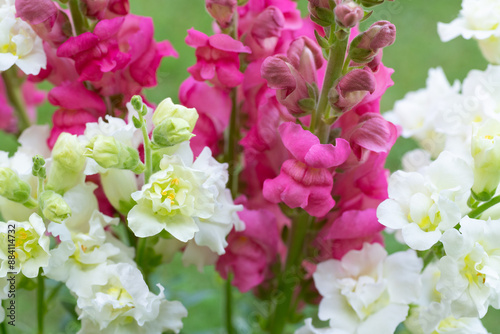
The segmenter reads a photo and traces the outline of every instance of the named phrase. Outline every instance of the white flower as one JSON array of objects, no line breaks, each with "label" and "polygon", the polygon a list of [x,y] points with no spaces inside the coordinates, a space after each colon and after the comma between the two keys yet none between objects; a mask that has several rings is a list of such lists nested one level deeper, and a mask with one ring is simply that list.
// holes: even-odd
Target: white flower
[{"label": "white flower", "polygon": [[487,201],[494,195],[497,187],[500,182],[500,171],[498,168],[500,165],[500,122],[495,120],[491,120],[479,126],[473,126],[472,149],[472,155],[474,159],[474,184],[472,188],[475,194]]},{"label": "white flower", "polygon": [[372,334],[374,329],[377,328],[377,334],[392,334],[401,321],[405,321],[409,308],[408,304],[417,301],[420,288],[419,274],[423,264],[414,251],[399,252],[388,256],[384,248],[378,244],[365,244],[360,251],[354,250],[347,253],[341,260],[330,260],[319,264],[313,276],[316,288],[323,297],[320,303],[318,316],[322,320],[330,320],[330,327],[354,334]]},{"label": "white flower", "polygon": [[187,311],[180,302],[175,301],[171,302],[165,299],[162,286],[158,284],[160,292],[157,296],[150,292],[139,270],[130,264],[121,263],[106,266],[99,274],[105,279],[104,284],[92,285],[93,294],[90,298],[82,297],[77,298],[77,310],[80,314],[79,318],[82,322],[82,328],[78,333],[129,333],[160,334],[165,331],[170,330],[178,334],[182,326],[181,318],[187,317]]},{"label": "white flower", "polygon": [[[449,114],[454,113],[453,106],[459,98],[460,83],[456,81],[451,87],[442,69],[437,67],[436,69],[430,69],[427,81],[427,87],[414,92],[407,93],[404,99],[396,102],[393,110],[383,115],[394,124],[400,125],[403,129],[402,136],[406,138],[414,138],[420,145],[424,149],[430,153],[433,157],[437,157],[445,147],[447,139],[446,133],[437,128],[436,121],[444,114]],[[447,126],[446,131],[451,127]]]},{"label": "white flower", "polygon": [[473,38],[479,41],[483,53],[488,60],[493,63],[499,63],[500,57],[500,41],[498,37],[500,37],[500,4],[495,0],[463,0],[459,17],[448,24],[438,23],[438,32],[443,42],[449,41],[461,35],[465,39]]},{"label": "white flower", "polygon": [[41,38],[37,36],[29,24],[16,17],[15,5],[10,3],[10,1],[2,1],[0,4],[0,71],[5,71],[15,64],[26,74],[38,75],[41,69],[46,69],[47,59],[44,52]]},{"label": "white flower", "polygon": [[[46,229],[43,221],[41,217],[35,213],[30,216],[29,221],[25,222],[8,221],[8,223],[0,222],[0,259],[1,263],[0,268],[0,277],[6,277],[8,272],[20,272],[27,277],[32,278],[37,276],[40,268],[46,267],[49,263],[50,254],[49,249],[50,240],[45,234]],[[15,257],[13,268],[9,262],[9,254]],[[15,234],[8,233],[10,229],[9,225],[15,227]],[[9,245],[14,245],[13,251],[9,253]],[[14,243],[9,242],[13,239]]]},{"label": "white flower", "polygon": [[314,327],[312,324],[312,320],[311,318],[307,318],[306,320],[305,318],[305,326],[302,327],[295,331],[295,334],[350,334],[350,332],[342,330],[343,329],[323,328],[319,329]]},{"label": "white flower", "polygon": [[469,165],[461,159],[446,151],[427,167],[422,169],[422,173],[413,172],[409,173],[398,171],[391,175],[388,188],[389,198],[378,206],[377,215],[381,224],[393,229],[402,229],[402,234],[405,241],[411,248],[418,250],[427,250],[440,239],[442,232],[454,227],[460,220],[463,215],[469,211],[466,202],[470,195],[470,189],[473,183],[473,172]]},{"label": "white flower", "polygon": [[500,246],[500,221],[496,220],[483,221],[464,217],[460,223],[460,232],[454,229],[450,229],[443,234],[442,241],[446,254],[439,262],[440,278],[437,284],[437,289],[442,295],[442,299],[450,303],[452,315],[456,318],[465,317],[482,317],[486,314],[489,304],[495,308],[500,308],[500,256],[499,252]]},{"label": "white flower", "polygon": [[94,284],[104,283],[103,278],[100,272],[104,266],[110,263],[126,262],[130,264],[134,264],[132,259],[134,255],[134,249],[126,246],[108,232],[105,232],[104,228],[110,225],[116,225],[120,221],[116,218],[110,218],[95,210],[87,224],[88,228],[86,232],[79,232],[71,231],[63,224],[50,223],[49,230],[54,237],[58,237],[61,241],[57,248],[52,251],[52,257],[48,266],[45,270],[46,276],[65,283],[72,292],[79,296],[88,296],[91,292],[85,289],[89,287],[88,281],[94,282]]},{"label": "white flower", "polygon": [[153,236],[165,230],[178,240],[186,242],[194,238],[196,243],[201,246],[206,246],[219,254],[223,254],[226,243],[225,238],[234,225],[241,230],[242,224],[235,213],[243,208],[239,205],[234,205],[230,196],[224,187],[228,179],[227,164],[221,164],[211,157],[211,151],[206,147],[195,162],[183,160],[177,155],[170,156],[165,155],[160,164],[161,170],[151,176],[149,183],[143,186],[141,191],[133,193],[132,197],[137,203],[128,214],[129,226],[136,236],[141,237]]}]

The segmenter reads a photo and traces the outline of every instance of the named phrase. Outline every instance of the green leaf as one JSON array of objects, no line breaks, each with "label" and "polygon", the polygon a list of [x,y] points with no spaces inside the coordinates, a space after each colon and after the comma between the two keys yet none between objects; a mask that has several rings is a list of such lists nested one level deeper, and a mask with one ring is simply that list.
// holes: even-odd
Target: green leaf
[{"label": "green leaf", "polygon": [[315,110],[316,106],[316,102],[314,99],[310,98],[306,98],[298,101],[298,104],[301,109],[305,112],[312,112]]},{"label": "green leaf", "polygon": [[328,25],[332,25],[335,21],[335,16],[332,9],[330,9],[319,7],[315,7],[316,15],[320,20],[328,23]]},{"label": "green leaf", "polygon": [[332,46],[328,43],[328,40],[324,37],[320,36],[316,29],[315,31],[314,29],[314,33],[317,41],[320,46],[324,49],[328,49]]}]

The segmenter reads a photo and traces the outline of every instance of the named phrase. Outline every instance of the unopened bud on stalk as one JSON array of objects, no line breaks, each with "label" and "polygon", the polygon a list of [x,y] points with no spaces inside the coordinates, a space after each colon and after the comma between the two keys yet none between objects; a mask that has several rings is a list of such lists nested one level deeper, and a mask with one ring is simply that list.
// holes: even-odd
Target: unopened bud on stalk
[{"label": "unopened bud on stalk", "polygon": [[40,208],[44,217],[49,220],[58,223],[62,223],[63,221],[71,216],[71,209],[65,201],[62,196],[50,190],[47,190],[42,193],[40,197]]},{"label": "unopened bud on stalk", "polygon": [[325,27],[329,26],[333,24],[335,20],[335,16],[333,12],[333,7],[330,6],[335,3],[331,0],[309,0],[308,8],[310,15],[312,21],[320,25]]},{"label": "unopened bud on stalk", "polygon": [[[371,7],[379,5],[383,3],[385,1],[383,0],[361,0],[360,2],[363,6],[367,7]],[[392,0],[387,0],[390,1],[394,1]]]},{"label": "unopened bud on stalk", "polygon": [[351,28],[355,26],[363,19],[364,15],[364,10],[352,0],[348,0],[336,6],[334,11],[336,19],[338,25],[344,28]]},{"label": "unopened bud on stalk", "polygon": [[351,43],[349,53],[350,58],[355,62],[361,64],[370,62],[374,59],[380,49],[384,48],[393,44],[396,37],[396,29],[394,25],[387,21],[378,21],[371,26],[368,30],[357,36],[354,39]]},{"label": "unopened bud on stalk", "polygon": [[366,95],[371,94],[376,90],[376,79],[371,71],[362,69],[354,69],[343,77],[342,77],[338,83],[329,93],[329,101],[333,109],[339,112],[345,112],[352,109],[364,99]]},{"label": "unopened bud on stalk", "polygon": [[194,136],[191,131],[189,123],[185,120],[181,118],[168,118],[160,123],[153,131],[153,140],[157,145],[165,147],[173,146],[183,142],[189,140]]},{"label": "unopened bud on stalk", "polygon": [[473,135],[471,143],[471,152],[474,159],[474,183],[472,187],[472,193],[475,199],[481,201],[488,201],[495,194],[497,187],[500,182],[500,122],[492,120],[482,125],[473,125]]},{"label": "unopened bud on stalk", "polygon": [[78,140],[76,135],[72,135],[68,133],[61,133],[56,142],[52,151],[52,156],[53,160],[47,182],[47,188],[55,191],[61,194],[75,186],[84,178],[82,173],[85,167],[85,158],[83,155],[84,149],[82,145]]},{"label": "unopened bud on stalk", "polygon": [[90,144],[88,145],[84,155],[93,159],[102,167],[107,168],[127,169],[139,174],[143,172],[145,168],[144,164],[140,160],[138,151],[118,141],[113,137],[99,135],[94,137]]},{"label": "unopened bud on stalk", "polygon": [[43,157],[39,155],[35,155],[33,158],[32,174],[36,177],[39,177],[45,180],[46,176],[45,161]]},{"label": "unopened bud on stalk", "polygon": [[31,188],[29,184],[21,179],[14,171],[9,168],[4,167],[0,167],[0,196],[4,197],[9,200],[19,203],[24,204],[31,208],[35,207],[36,205],[34,201],[31,197]]},{"label": "unopened bud on stalk", "polygon": [[153,115],[153,122],[156,127],[160,125],[163,121],[169,118],[178,118],[183,119],[189,124],[189,128],[192,133],[195,126],[199,116],[195,108],[187,108],[182,105],[177,105],[172,102],[171,98],[167,98],[160,103],[155,111]]},{"label": "unopened bud on stalk", "polygon": [[238,2],[237,0],[206,0],[206,9],[210,14],[217,22],[222,29],[226,29],[231,25],[233,18],[234,13],[235,13],[237,8]]}]

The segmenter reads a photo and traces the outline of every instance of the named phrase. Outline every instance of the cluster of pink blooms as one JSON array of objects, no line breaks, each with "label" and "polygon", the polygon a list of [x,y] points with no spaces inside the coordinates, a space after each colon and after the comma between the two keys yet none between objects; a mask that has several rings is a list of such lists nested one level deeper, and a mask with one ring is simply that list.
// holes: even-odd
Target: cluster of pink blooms
[{"label": "cluster of pink blooms", "polygon": [[[59,109],[53,114],[53,128],[48,143],[51,148],[61,132],[69,132],[75,134],[83,134],[86,122],[95,122],[106,114],[118,116],[126,111],[125,105],[133,95],[140,95],[143,88],[152,87],[157,84],[156,73],[162,58],[166,56],[178,56],[168,41],[156,42],[153,37],[154,31],[152,18],[137,16],[129,13],[129,0],[86,0],[81,2],[86,18],[96,23],[92,32],[80,32],[76,23],[71,21],[70,9],[63,9],[57,3],[50,0],[15,0],[16,15],[29,24],[43,41],[43,48],[47,57],[47,65],[37,76],[30,75],[24,85],[23,90],[28,98],[26,102],[28,106],[40,104],[43,100],[40,93],[36,92],[33,83],[48,81],[54,86],[48,94],[48,101]],[[2,118],[1,129],[12,132],[16,131],[15,120],[9,107],[4,107],[1,111]],[[5,95],[1,94],[0,99],[5,99]],[[32,112],[31,117],[36,118]]]},{"label": "cluster of pink blooms", "polygon": [[[180,100],[185,106],[197,108],[200,118],[191,144],[196,153],[207,145],[215,152],[221,152],[224,132],[228,124],[233,102],[241,106],[243,123],[241,125],[244,166],[240,176],[240,189],[247,197],[241,201],[246,209],[239,214],[246,226],[246,230],[230,233],[226,255],[222,255],[217,262],[217,269],[225,279],[230,271],[234,274],[233,284],[243,291],[248,291],[272,276],[272,265],[287,253],[280,236],[284,228],[290,225],[290,219],[282,211],[279,204],[283,203],[290,208],[301,208],[311,215],[326,221],[314,242],[319,251],[313,262],[334,258],[338,259],[351,249],[361,249],[364,242],[384,242],[380,233],[383,228],[378,222],[375,209],[387,196],[387,182],[388,172],[384,167],[385,160],[398,135],[397,128],[382,117],[379,110],[380,99],[387,88],[393,84],[390,77],[393,71],[381,64],[381,51],[366,66],[349,72],[336,86],[339,95],[338,106],[340,110],[347,110],[331,127],[338,135],[331,144],[320,144],[319,138],[296,123],[296,118],[304,125],[309,125],[310,117],[304,113],[299,101],[309,98],[309,86],[316,85],[321,87],[326,65],[320,47],[314,38],[314,28],[323,36],[323,29],[308,18],[301,18],[295,2],[290,0],[250,0],[245,6],[237,7],[236,0],[207,0],[207,8],[223,31],[237,15],[237,38],[232,38],[221,31],[210,37],[191,28],[185,42],[196,49],[197,63],[188,69],[191,76],[181,85]],[[389,34],[381,34],[377,46],[370,45],[372,50],[381,48],[394,40],[394,27],[387,22],[382,22]],[[233,87],[239,87],[232,103],[230,92]],[[392,41],[380,41],[382,35]]]}]

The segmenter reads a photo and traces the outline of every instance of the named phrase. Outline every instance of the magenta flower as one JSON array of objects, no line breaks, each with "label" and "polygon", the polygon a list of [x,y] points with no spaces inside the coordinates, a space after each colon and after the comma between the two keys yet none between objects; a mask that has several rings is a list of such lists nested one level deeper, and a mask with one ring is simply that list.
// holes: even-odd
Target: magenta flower
[{"label": "magenta flower", "polygon": [[274,215],[269,211],[264,209],[254,210],[245,209],[237,214],[245,222],[245,230],[239,232],[231,231],[227,238],[228,246],[224,255],[220,256],[216,264],[216,269],[225,280],[231,271],[234,275],[232,284],[237,287],[242,293],[246,292],[262,283],[268,274],[270,266],[277,258],[279,239],[278,229]]},{"label": "magenta flower", "polygon": [[69,84],[53,88],[49,93],[48,99],[51,104],[60,107],[53,115],[53,125],[50,136],[47,140],[48,147],[52,148],[61,133],[66,132],[73,134],[80,135],[84,133],[86,127],[86,123],[91,122],[97,122],[99,117],[103,117],[106,113],[106,105],[98,94],[92,91],[87,90],[82,84],[78,83]]},{"label": "magenta flower", "polygon": [[128,14],[130,7],[129,0],[82,0],[82,4],[84,9],[85,15],[90,17],[94,17],[98,19],[108,19],[113,18],[117,16],[123,16]]},{"label": "magenta flower", "polygon": [[350,152],[349,143],[345,140],[340,138],[336,139],[336,146],[329,144],[321,144],[316,136],[298,125],[291,122],[281,124],[279,130],[283,143],[294,158],[283,162],[279,176],[273,179],[265,181],[263,191],[264,197],[274,203],[283,202],[292,208],[301,207],[313,216],[322,217],[333,208],[335,202],[331,195],[333,180],[332,172],[327,169],[339,165],[345,162]]},{"label": "magenta flower", "polygon": [[197,64],[188,68],[188,72],[197,80],[202,81],[208,80],[215,85],[229,87],[234,87],[240,84],[243,80],[243,75],[239,70],[240,63],[238,55],[241,53],[249,53],[252,51],[240,42],[224,34],[218,34],[209,36],[192,28],[188,30],[188,35],[185,40],[187,44],[196,49]]},{"label": "magenta flower", "polygon": [[110,20],[103,20],[97,23],[93,33],[87,32],[75,37],[71,37],[58,48],[57,55],[60,57],[65,57],[72,58],[75,62],[76,70],[80,76],[79,81],[99,81],[105,73],[122,69],[130,62],[131,55],[120,51],[116,36],[125,19],[121,17]]}]

